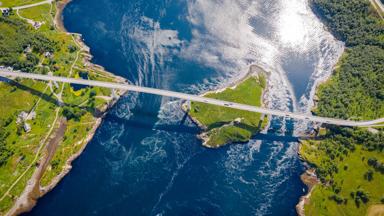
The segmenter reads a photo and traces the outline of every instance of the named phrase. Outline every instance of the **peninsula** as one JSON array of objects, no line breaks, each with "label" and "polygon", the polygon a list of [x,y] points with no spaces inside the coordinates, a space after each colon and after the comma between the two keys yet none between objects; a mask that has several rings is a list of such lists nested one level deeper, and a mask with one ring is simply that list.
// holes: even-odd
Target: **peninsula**
[{"label": "peninsula", "polygon": [[[50,191],[71,169],[71,162],[80,155],[97,130],[105,113],[124,92],[123,90],[116,91],[98,87],[86,87],[54,82],[46,82],[22,79],[1,79],[0,86],[0,101],[7,101],[0,106],[0,215],[16,215],[30,210],[35,204],[38,198]],[[48,74],[68,77],[125,83],[124,79],[107,72],[101,67],[90,62],[92,58],[89,52],[89,48],[83,43],[80,35],[66,32],[61,22],[61,11],[68,1],[41,1],[35,0],[25,1],[1,0],[0,35],[0,67],[40,74]]]},{"label": "peninsula", "polygon": [[[369,128],[343,128],[335,126],[329,126],[325,128],[319,128],[316,139],[302,140],[299,152],[303,160],[307,162],[312,169],[303,175],[303,181],[309,185],[310,192],[301,201],[297,207],[299,215],[382,215],[384,211],[384,132],[383,127]],[[384,116],[384,43],[383,37],[384,27],[384,22],[380,11],[375,10],[376,5],[367,0],[313,0],[312,8],[338,40],[345,42],[346,50],[335,68],[332,76],[328,81],[320,85],[317,91],[316,106],[313,111],[316,115],[328,117],[336,117],[345,119],[364,120],[374,119],[379,116]]]}]

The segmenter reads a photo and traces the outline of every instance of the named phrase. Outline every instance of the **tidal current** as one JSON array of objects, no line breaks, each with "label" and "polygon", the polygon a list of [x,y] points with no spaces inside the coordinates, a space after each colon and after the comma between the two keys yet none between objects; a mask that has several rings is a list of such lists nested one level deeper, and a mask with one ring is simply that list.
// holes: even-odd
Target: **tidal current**
[{"label": "tidal current", "polygon": [[[304,168],[297,155],[297,135],[308,129],[308,124],[273,117],[266,133],[255,137],[246,144],[233,144],[217,149],[206,149],[196,137],[200,130],[184,114],[180,108],[181,101],[131,92],[124,96],[110,111],[93,139],[82,154],[73,164],[73,169],[52,191],[38,201],[37,206],[27,215],[234,215],[296,215],[295,206],[306,190],[299,177]],[[328,77],[343,48],[343,44],[334,39],[310,9],[308,0],[74,0],[64,10],[64,26],[71,32],[81,33],[94,58],[93,62],[116,74],[124,77],[134,84],[197,94],[220,87],[243,76],[253,64],[259,65],[270,73],[269,88],[266,98],[267,105],[276,109],[309,112],[316,82]]]}]

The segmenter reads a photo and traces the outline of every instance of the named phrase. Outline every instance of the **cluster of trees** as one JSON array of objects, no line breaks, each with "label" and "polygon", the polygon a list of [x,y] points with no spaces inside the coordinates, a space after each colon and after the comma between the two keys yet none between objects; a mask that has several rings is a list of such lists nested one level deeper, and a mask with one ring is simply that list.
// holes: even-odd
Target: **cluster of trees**
[{"label": "cluster of trees", "polygon": [[374,169],[383,174],[384,174],[384,163],[383,163],[379,161],[375,158],[369,158],[367,162],[369,166],[373,167]]},{"label": "cluster of trees", "polygon": [[330,82],[320,86],[318,93],[319,100],[316,112],[320,115],[329,117],[333,117],[347,119],[349,118],[354,119],[364,118],[365,119],[373,119],[382,117],[384,113],[384,49],[376,46],[362,45],[349,48],[339,63],[340,67],[336,71]]},{"label": "cluster of trees", "polygon": [[89,97],[88,104],[90,107],[91,108],[95,108],[96,104],[96,97],[97,93],[93,88],[89,93]]},{"label": "cluster of trees", "polygon": [[384,27],[377,13],[372,10],[374,10],[368,0],[313,0],[313,9],[325,22],[335,36],[340,40],[345,42],[347,46],[352,46],[361,45],[361,44],[378,46],[384,49],[384,43],[382,36],[384,33]]},{"label": "cluster of trees", "polygon": [[343,196],[336,194],[334,194],[330,196],[329,199],[333,200],[338,204],[343,204],[341,203],[347,204],[348,200],[347,198],[341,197]]},{"label": "cluster of trees", "polygon": [[328,132],[327,137],[328,138],[351,150],[354,150],[354,145],[362,145],[363,149],[370,151],[384,152],[384,132],[380,131],[376,133],[372,133],[364,129],[358,128],[352,129],[354,128],[336,127],[330,127]]},{"label": "cluster of trees", "polygon": [[[322,116],[356,120],[367,119],[375,119],[384,116],[384,24],[368,0],[312,0],[312,9],[324,22],[335,37],[346,43],[346,51],[342,57],[330,81],[320,86],[317,93],[319,99],[315,113]],[[339,167],[338,163],[342,161],[355,151],[357,145],[361,145],[365,151],[376,151],[383,154],[384,148],[384,134],[382,130],[375,134],[363,129],[334,127],[330,126],[326,136],[318,146],[318,150],[324,153],[318,166],[317,173],[322,182],[327,182],[331,187],[333,194],[329,198],[339,204],[346,204],[348,199],[352,199],[357,207],[370,201],[369,193],[358,187],[357,189],[344,185],[343,191],[352,191],[349,198],[340,196],[341,188],[337,187],[335,178]],[[380,171],[384,166],[375,158],[367,159],[362,155],[362,161],[375,169],[362,170],[360,176],[347,176],[351,178],[362,178],[368,181],[372,181],[376,172]],[[344,165],[344,171],[348,170],[348,166]]]},{"label": "cluster of trees", "polygon": [[[384,33],[384,26],[382,22],[367,0],[313,0],[312,6],[314,10],[322,19],[336,37],[345,42],[347,47],[346,52],[340,61],[339,65],[330,81],[320,86],[318,92],[318,96],[319,100],[317,105],[316,114],[323,116],[347,119],[374,119],[384,116],[384,39],[382,36]],[[338,172],[334,159],[338,158],[341,162],[350,152],[355,150],[355,145],[361,144],[365,150],[383,152],[384,150],[384,135],[382,131],[376,134],[361,129],[330,127],[326,139],[323,140],[321,145],[322,151],[326,152],[327,158],[324,159],[326,165],[317,170],[321,180],[325,181],[327,176],[331,177]],[[361,193],[356,193],[356,204],[366,200]],[[373,176],[373,172],[368,171],[362,176],[368,180],[372,180]],[[339,196],[332,197],[338,204],[342,201]]]},{"label": "cluster of trees", "polygon": [[346,52],[339,64],[339,66],[330,82],[321,86],[318,92],[319,99],[318,108],[316,112],[318,115],[348,119],[371,119],[380,117],[384,115],[384,28],[384,24],[371,6],[368,0],[313,0],[312,7],[323,20],[337,38],[345,42],[347,47]]},{"label": "cluster of trees", "polygon": [[[8,146],[6,142],[6,138],[9,136],[9,132],[5,130],[1,129],[0,132],[0,167],[4,165],[13,154],[13,153],[12,149]],[[8,123],[6,122],[4,122],[4,123],[0,121],[0,128],[5,128]]]},{"label": "cluster of trees", "polygon": [[[369,194],[363,190],[361,189],[357,189],[359,190],[353,191],[350,194],[350,195],[356,206],[359,207],[361,203],[367,203],[369,200]],[[348,202],[348,198],[344,198],[344,197],[337,193],[334,194],[328,197],[330,199],[334,201],[338,204],[347,204]]]},{"label": "cluster of trees", "polygon": [[[58,43],[49,39],[44,35],[33,30],[32,27],[21,20],[11,17],[0,17],[0,65],[13,67],[14,69],[21,70],[28,72],[32,72],[39,61],[39,56],[45,52],[53,53],[58,47]],[[25,59],[21,55],[29,46],[30,52],[26,52]]]},{"label": "cluster of trees", "polygon": [[366,203],[370,200],[369,199],[368,193],[361,189],[359,189],[355,192],[351,192],[351,196],[354,200],[357,207],[359,207],[361,202]]},{"label": "cluster of trees", "polygon": [[[323,182],[327,181],[326,177],[328,176],[332,177],[336,173],[339,171],[335,162],[335,159],[342,161],[352,152],[356,149],[355,145],[362,145],[363,149],[370,151],[376,151],[380,153],[384,152],[384,132],[372,133],[364,129],[356,129],[340,127],[330,127],[325,139],[323,139],[318,147],[319,150],[324,152],[327,158],[323,158],[324,166],[318,167],[317,172],[320,178]],[[382,164],[376,159],[369,159],[368,164],[373,167],[377,171],[384,173],[384,164]]]},{"label": "cluster of trees", "polygon": [[66,118],[68,120],[72,120],[72,119],[76,121],[80,121],[80,118],[87,112],[82,109],[76,106],[65,106],[62,113]]},{"label": "cluster of trees", "polygon": [[[330,185],[333,193],[329,198],[338,204],[347,204],[349,198],[340,195],[341,187],[337,185],[338,179],[337,175],[340,171],[338,162],[344,161],[349,155],[354,154],[357,145],[361,145],[364,150],[371,151],[375,151],[381,153],[384,151],[384,133],[381,131],[377,133],[372,133],[364,129],[358,129],[342,127],[338,127],[330,127],[327,133],[321,143],[317,145],[317,151],[322,152],[321,162],[317,167],[317,174],[320,180],[327,185]],[[374,169],[361,169],[361,176],[355,176],[352,178],[362,178],[370,182],[374,179],[375,172],[381,172],[376,175],[384,174],[384,163],[381,163],[377,158],[367,158],[362,155],[362,161],[372,167]],[[361,190],[352,193],[355,195],[352,198],[358,208],[362,202],[364,204],[370,200],[368,194]],[[343,168],[345,172],[349,168],[346,164]],[[343,190],[351,190],[351,188],[345,188],[344,186]]]},{"label": "cluster of trees", "polygon": [[364,179],[366,179],[368,181],[372,181],[373,180],[373,176],[374,172],[372,170],[368,170],[364,175]]}]

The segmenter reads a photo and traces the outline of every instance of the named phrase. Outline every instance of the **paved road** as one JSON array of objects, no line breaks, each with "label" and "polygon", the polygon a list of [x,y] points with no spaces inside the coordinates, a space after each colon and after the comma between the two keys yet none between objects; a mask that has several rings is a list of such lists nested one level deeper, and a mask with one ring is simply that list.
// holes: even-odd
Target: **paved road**
[{"label": "paved road", "polygon": [[380,10],[382,11],[380,12],[384,12],[384,4],[379,0],[373,0],[376,4],[377,5],[378,5]]},{"label": "paved road", "polygon": [[383,20],[384,18],[382,14],[384,13],[384,6],[382,2],[380,1],[382,0],[370,0],[371,3],[374,8],[378,11],[378,14]]},{"label": "paved road", "polygon": [[384,122],[384,118],[382,118],[370,121],[353,121],[321,117],[302,113],[296,113],[276,110],[264,108],[242,104],[209,98],[200,96],[165,90],[138,86],[127,84],[108,82],[89,80],[78,79],[54,76],[10,71],[6,69],[0,69],[0,76],[7,77],[15,77],[33,79],[37,80],[52,81],[68,83],[102,87],[114,89],[121,89],[131,91],[151,94],[163,96],[204,103],[248,111],[283,117],[322,123],[344,126],[368,126],[377,125]]},{"label": "paved road", "polygon": [[[13,10],[25,9],[41,5],[45,4],[49,4],[53,2],[53,0],[44,0],[46,1],[42,1],[37,3],[27,5],[12,7]],[[8,7],[0,7],[0,9],[5,9]]]}]

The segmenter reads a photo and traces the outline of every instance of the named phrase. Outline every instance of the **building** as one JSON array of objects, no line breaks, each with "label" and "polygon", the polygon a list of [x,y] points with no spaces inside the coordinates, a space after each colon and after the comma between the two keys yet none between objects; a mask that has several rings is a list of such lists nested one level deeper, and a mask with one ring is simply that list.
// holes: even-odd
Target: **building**
[{"label": "building", "polygon": [[41,27],[42,23],[38,22],[34,22],[33,25],[34,28],[37,29]]},{"label": "building", "polygon": [[32,49],[30,45],[29,45],[24,49],[24,53],[31,53],[32,51]]},{"label": "building", "polygon": [[9,8],[3,8],[1,9],[0,9],[2,13],[2,16],[9,16],[11,11]]},{"label": "building", "polygon": [[26,123],[24,123],[23,127],[25,131],[25,132],[29,133],[31,131],[31,127],[30,124]]},{"label": "building", "polygon": [[18,124],[20,124],[26,121],[28,117],[28,113],[24,111],[22,111],[18,116],[16,122]]},{"label": "building", "polygon": [[47,58],[52,58],[53,56],[53,54],[47,51],[47,52],[44,53],[44,56]]},{"label": "building", "polygon": [[34,120],[36,117],[36,113],[37,112],[33,111],[29,113],[27,118],[29,119],[27,120]]}]

